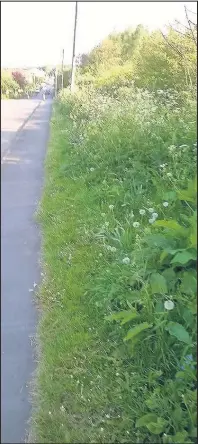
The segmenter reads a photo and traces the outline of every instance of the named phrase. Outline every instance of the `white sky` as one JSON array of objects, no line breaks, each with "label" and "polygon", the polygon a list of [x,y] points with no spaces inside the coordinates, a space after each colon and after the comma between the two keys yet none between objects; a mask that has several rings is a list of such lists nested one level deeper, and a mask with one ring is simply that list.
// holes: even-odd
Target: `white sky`
[{"label": "white sky", "polygon": [[[2,67],[38,66],[40,65],[61,63],[61,56],[63,47],[65,51],[65,63],[71,63],[74,16],[75,2],[1,2],[1,59]],[[78,1],[78,24],[76,46],[76,54],[89,51],[93,47],[113,30],[123,30],[130,26],[136,26],[141,23],[151,29],[162,27],[176,19],[184,21],[184,4],[192,11],[196,11],[197,2],[112,2],[84,2]]]}]

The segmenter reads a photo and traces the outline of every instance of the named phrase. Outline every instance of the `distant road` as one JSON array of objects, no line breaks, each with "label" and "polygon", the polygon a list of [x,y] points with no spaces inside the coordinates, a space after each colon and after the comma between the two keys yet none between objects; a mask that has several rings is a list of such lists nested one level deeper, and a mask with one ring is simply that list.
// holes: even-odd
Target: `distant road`
[{"label": "distant road", "polygon": [[9,100],[1,100],[1,158],[6,152],[10,144],[15,137],[17,132],[21,126],[31,114],[40,102],[40,98],[38,96],[34,99]]},{"label": "distant road", "polygon": [[17,132],[20,128],[27,120],[31,115],[34,110],[35,110],[42,99],[42,90],[37,95],[36,93],[35,97],[28,99],[15,99],[1,100],[1,160],[7,151],[11,143],[15,138]]}]

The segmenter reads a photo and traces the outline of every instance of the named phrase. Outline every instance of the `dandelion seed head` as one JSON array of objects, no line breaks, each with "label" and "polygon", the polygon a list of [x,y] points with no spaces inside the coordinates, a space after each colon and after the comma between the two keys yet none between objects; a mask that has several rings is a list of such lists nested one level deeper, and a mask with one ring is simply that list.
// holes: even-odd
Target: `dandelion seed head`
[{"label": "dandelion seed head", "polygon": [[128,265],[126,264],[130,264],[130,258],[129,257],[125,257],[124,259],[123,257],[122,263]]},{"label": "dandelion seed head", "polygon": [[134,228],[138,228],[140,225],[140,223],[138,222],[134,222],[133,225]]},{"label": "dandelion seed head", "polygon": [[146,211],[144,209],[140,209],[139,211],[140,215],[145,215]]},{"label": "dandelion seed head", "polygon": [[175,305],[173,301],[169,300],[168,300],[164,302],[164,306],[166,310],[170,310],[174,309],[174,307]]},{"label": "dandelion seed head", "polygon": [[163,206],[166,207],[168,207],[169,204],[166,200],[164,203],[163,201]]}]

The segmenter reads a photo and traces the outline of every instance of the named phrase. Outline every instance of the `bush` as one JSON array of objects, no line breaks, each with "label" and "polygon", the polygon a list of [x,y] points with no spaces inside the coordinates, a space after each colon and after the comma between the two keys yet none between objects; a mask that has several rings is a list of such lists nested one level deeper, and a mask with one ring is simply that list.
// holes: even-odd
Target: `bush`
[{"label": "bush", "polygon": [[14,81],[12,77],[9,73],[5,72],[2,72],[1,77],[1,95],[5,98],[14,98],[16,95],[19,88],[19,86],[16,81]]}]

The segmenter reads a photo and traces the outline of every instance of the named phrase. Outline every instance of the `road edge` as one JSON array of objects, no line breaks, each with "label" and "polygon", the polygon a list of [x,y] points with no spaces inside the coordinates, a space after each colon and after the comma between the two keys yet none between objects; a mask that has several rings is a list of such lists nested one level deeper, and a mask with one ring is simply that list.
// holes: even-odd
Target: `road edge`
[{"label": "road edge", "polygon": [[1,163],[3,163],[3,162],[7,156],[10,152],[12,147],[12,144],[15,142],[19,135],[33,115],[34,113],[41,104],[42,100],[40,100],[35,107],[28,117],[26,118],[17,130],[15,134],[11,140],[8,147],[4,153],[2,155],[1,159]]}]

